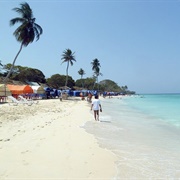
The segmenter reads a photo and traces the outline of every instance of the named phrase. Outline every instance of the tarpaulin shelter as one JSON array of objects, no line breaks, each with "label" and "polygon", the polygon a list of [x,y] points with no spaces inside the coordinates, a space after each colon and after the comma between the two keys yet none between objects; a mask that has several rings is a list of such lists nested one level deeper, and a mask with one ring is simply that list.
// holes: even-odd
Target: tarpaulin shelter
[{"label": "tarpaulin shelter", "polygon": [[50,93],[51,89],[50,87],[44,87],[44,89],[47,93],[48,90]]},{"label": "tarpaulin shelter", "polygon": [[58,92],[57,89],[55,89],[48,87],[44,87],[45,92],[46,96],[46,98],[56,98],[54,97],[58,96]]},{"label": "tarpaulin shelter", "polygon": [[50,94],[51,96],[55,98],[57,95],[58,97],[58,93],[57,89],[51,89]]},{"label": "tarpaulin shelter", "polygon": [[7,84],[7,86],[11,92],[13,96],[14,95],[27,94],[33,93],[33,89],[28,85],[13,85]]},{"label": "tarpaulin shelter", "polygon": [[33,88],[33,93],[40,94],[44,94],[45,92],[44,88],[41,86],[31,86],[32,90]]},{"label": "tarpaulin shelter", "polygon": [[0,96],[11,96],[12,95],[11,92],[7,86],[3,84],[0,84]]}]

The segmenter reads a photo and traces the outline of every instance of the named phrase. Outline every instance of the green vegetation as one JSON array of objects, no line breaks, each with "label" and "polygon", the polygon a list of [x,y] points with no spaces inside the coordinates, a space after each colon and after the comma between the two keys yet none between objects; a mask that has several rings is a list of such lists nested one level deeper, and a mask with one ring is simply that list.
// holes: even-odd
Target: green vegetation
[{"label": "green vegetation", "polygon": [[67,79],[67,76],[58,74],[54,74],[56,75],[52,75],[49,79],[48,77],[47,82],[48,86],[59,89],[63,89],[62,88],[64,89],[64,84],[66,84],[65,88],[67,86],[71,88],[73,88],[73,87],[75,84],[75,82],[71,76],[68,76],[68,82],[67,84],[65,83]]},{"label": "green vegetation", "polygon": [[[53,75],[49,78],[45,79],[43,72],[37,69],[35,69],[27,67],[23,67],[18,65],[19,66],[14,66],[13,70],[11,71],[13,72],[9,78],[10,81],[14,80],[26,83],[30,81],[35,82],[37,82],[41,84],[46,84],[51,87],[54,88],[59,89],[64,88],[64,85],[66,81],[66,75],[55,74]],[[76,81],[70,76],[68,76],[68,81],[67,86],[71,88],[72,89],[90,89],[88,90],[95,89],[101,91],[101,92],[106,91],[120,92],[124,94],[133,94],[136,92],[130,91],[129,91],[127,86],[123,86],[121,87],[117,85],[118,84],[113,81],[108,79],[100,81],[99,83],[96,83],[96,78],[92,77],[83,78],[77,79]],[[6,64],[8,65],[1,65],[4,67],[1,69],[5,70],[1,73],[0,72],[0,77],[5,77],[10,69],[12,65],[10,64]],[[85,74],[84,70],[79,72],[84,72]],[[82,81],[83,83],[83,88],[82,85]]]},{"label": "green vegetation", "polygon": [[102,91],[109,91],[122,92],[122,88],[117,85],[118,84],[111,80],[104,80],[99,83]]}]

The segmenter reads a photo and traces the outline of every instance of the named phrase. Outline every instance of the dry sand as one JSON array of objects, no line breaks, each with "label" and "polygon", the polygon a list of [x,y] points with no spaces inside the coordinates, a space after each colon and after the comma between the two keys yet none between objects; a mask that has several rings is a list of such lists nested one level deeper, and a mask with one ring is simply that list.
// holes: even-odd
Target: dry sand
[{"label": "dry sand", "polygon": [[11,106],[8,104],[0,104],[0,179],[3,180],[8,179],[25,180],[25,179],[29,180],[34,179],[38,180],[79,179],[83,180],[88,179],[113,179],[116,175],[116,167],[115,169],[116,156],[111,152],[100,147],[99,146],[94,136],[87,133],[83,127],[84,124],[88,121],[94,121],[92,114],[90,112],[90,104],[86,101],[82,101],[77,98],[74,99],[61,101],[58,99],[40,100],[38,104],[34,104],[31,106],[20,104],[17,106]]}]

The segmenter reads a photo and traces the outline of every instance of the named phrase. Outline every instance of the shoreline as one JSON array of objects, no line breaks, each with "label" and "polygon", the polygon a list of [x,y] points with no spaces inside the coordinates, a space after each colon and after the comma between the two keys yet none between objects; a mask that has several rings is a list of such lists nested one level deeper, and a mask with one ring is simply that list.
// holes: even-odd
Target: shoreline
[{"label": "shoreline", "polygon": [[[128,103],[128,100],[112,98],[113,99],[102,100],[103,112],[104,112],[100,118],[104,123],[102,123],[98,126],[90,121],[86,123],[86,127],[87,132],[95,135],[98,140],[101,147],[106,148],[115,153],[118,160],[116,161],[117,167],[117,174],[116,179],[169,179],[178,179],[180,176],[179,170],[180,168],[179,162],[180,158],[179,153],[180,146],[179,135],[179,129],[176,127],[169,124],[161,119],[157,117],[139,110],[132,106],[131,99]],[[138,103],[140,99],[133,99]],[[149,102],[149,98],[148,101],[147,106]]]},{"label": "shoreline", "polygon": [[83,127],[84,124],[89,121],[93,121],[90,111],[89,113],[90,105],[87,101],[81,101],[79,97],[74,99],[61,101],[60,103],[59,99],[40,100],[38,104],[34,104],[31,106],[22,105],[14,106],[10,106],[7,104],[0,105],[0,152],[1,156],[0,167],[0,179],[31,179],[35,178],[54,179],[74,179],[72,178],[87,179],[99,178],[104,179],[113,179],[116,175],[116,156],[110,151],[99,146],[98,142],[94,136],[94,135],[87,133]]}]

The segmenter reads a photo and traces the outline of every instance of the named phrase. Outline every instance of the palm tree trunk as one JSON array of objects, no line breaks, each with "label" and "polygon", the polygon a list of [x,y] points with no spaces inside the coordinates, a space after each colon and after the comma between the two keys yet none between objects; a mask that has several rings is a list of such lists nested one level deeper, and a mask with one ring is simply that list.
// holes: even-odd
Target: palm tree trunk
[{"label": "palm tree trunk", "polygon": [[67,65],[66,72],[66,76],[65,89],[67,87],[68,79],[68,71],[69,65],[69,61],[67,62],[68,64]]},{"label": "palm tree trunk", "polygon": [[93,90],[94,90],[97,79],[97,76],[93,86]]},{"label": "palm tree trunk", "polygon": [[22,49],[23,46],[22,42],[19,50],[17,54],[14,59],[13,63],[10,69],[10,70],[4,80],[3,80],[5,92],[5,97],[6,95],[6,86],[7,80],[9,77],[14,67],[16,60]]},{"label": "palm tree trunk", "polygon": [[10,70],[4,80],[3,81],[5,85],[6,83],[6,82],[12,72],[13,69],[17,58],[21,51],[23,46],[22,42],[19,50],[17,54],[14,59],[13,63],[10,69]]},{"label": "palm tree trunk", "polygon": [[81,79],[82,89],[83,87],[82,75],[81,76]]},{"label": "palm tree trunk", "polygon": [[98,81],[98,77],[97,75],[97,79],[98,89],[98,93],[99,91],[99,85]]}]

